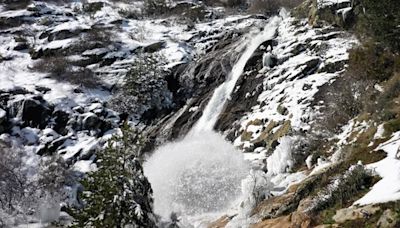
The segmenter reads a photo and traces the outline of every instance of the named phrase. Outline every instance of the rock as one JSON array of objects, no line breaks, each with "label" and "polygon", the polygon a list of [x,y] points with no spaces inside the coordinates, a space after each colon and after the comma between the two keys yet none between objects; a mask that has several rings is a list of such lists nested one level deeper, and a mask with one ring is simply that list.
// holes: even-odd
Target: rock
[{"label": "rock", "polygon": [[382,228],[392,228],[399,227],[400,223],[400,219],[396,213],[390,209],[386,209],[388,210],[385,210],[379,219],[377,223],[377,227]]},{"label": "rock", "polygon": [[226,226],[229,222],[231,219],[230,217],[225,215],[226,216],[223,216],[215,221],[207,225],[207,228],[222,228],[226,227]]},{"label": "rock", "polygon": [[96,114],[92,113],[85,113],[84,115],[83,113],[82,128],[86,130],[99,129],[101,124],[101,120]]},{"label": "rock", "polygon": [[358,208],[354,207],[346,208],[341,209],[336,211],[336,213],[333,217],[334,221],[338,223],[343,223],[349,220],[366,219],[376,213],[380,210],[379,206],[369,205]]},{"label": "rock", "polygon": [[159,41],[143,47],[141,48],[143,52],[148,53],[153,53],[158,51],[165,47],[166,43],[165,41]]},{"label": "rock", "polygon": [[53,155],[58,149],[61,145],[63,145],[66,140],[70,138],[70,136],[63,136],[65,137],[60,137],[52,141],[46,143],[45,145],[38,149],[39,150],[35,153],[40,156],[49,155]]},{"label": "rock", "polygon": [[24,101],[22,109],[22,120],[32,127],[37,127],[42,128],[46,125],[49,118],[50,117],[51,109],[47,103],[47,102],[35,100],[33,99],[28,99]]},{"label": "rock", "polygon": [[57,110],[52,113],[54,124],[53,129],[60,134],[64,135],[68,132],[66,128],[67,124],[69,120],[70,116],[69,114],[61,110]]},{"label": "rock", "polygon": [[284,106],[281,104],[277,107],[277,112],[282,115],[287,115],[288,113],[288,109]]},{"label": "rock", "polygon": [[36,85],[35,87],[35,91],[36,90],[44,94],[50,91],[51,91],[51,89],[47,87],[41,86]]},{"label": "rock", "polygon": [[71,38],[77,36],[83,32],[87,31],[84,29],[76,29],[74,30],[61,30],[50,33],[47,39],[48,39],[49,42],[56,40],[61,40]]}]

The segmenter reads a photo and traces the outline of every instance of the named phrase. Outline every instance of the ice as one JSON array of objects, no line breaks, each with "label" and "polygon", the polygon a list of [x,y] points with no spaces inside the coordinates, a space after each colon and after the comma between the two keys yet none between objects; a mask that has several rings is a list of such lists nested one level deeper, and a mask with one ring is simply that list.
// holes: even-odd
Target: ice
[{"label": "ice", "polygon": [[280,143],[274,151],[272,155],[267,158],[267,166],[268,174],[275,175],[281,174],[286,172],[293,164],[291,153],[292,153],[293,140],[289,137],[284,137],[279,140],[279,144]]}]

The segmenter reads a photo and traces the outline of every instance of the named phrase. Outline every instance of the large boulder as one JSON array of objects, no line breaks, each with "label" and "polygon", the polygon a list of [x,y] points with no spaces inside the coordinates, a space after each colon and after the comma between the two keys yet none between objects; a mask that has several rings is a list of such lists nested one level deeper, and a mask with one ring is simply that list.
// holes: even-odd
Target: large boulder
[{"label": "large boulder", "polygon": [[43,129],[47,124],[50,118],[53,108],[50,104],[49,104],[40,96],[29,96],[22,99],[18,99],[9,101],[9,105],[10,115],[19,119],[23,122],[25,126]]}]

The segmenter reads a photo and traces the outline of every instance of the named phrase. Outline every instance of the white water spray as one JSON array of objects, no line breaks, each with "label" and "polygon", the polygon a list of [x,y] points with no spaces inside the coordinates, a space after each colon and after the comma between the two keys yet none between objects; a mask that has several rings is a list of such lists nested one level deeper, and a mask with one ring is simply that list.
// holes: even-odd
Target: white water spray
[{"label": "white water spray", "polygon": [[215,132],[209,132],[204,135],[189,136],[182,141],[171,143],[159,148],[155,154],[145,163],[144,170],[152,186],[154,193],[154,207],[155,213],[167,218],[172,211],[190,216],[215,212],[231,207],[232,199],[236,199],[240,196],[241,190],[240,185],[242,180],[248,174],[249,168],[248,164],[243,158],[242,154]]},{"label": "white water spray", "polygon": [[[242,74],[247,62],[257,48],[265,41],[274,38],[278,24],[282,20],[278,17],[273,17],[269,21],[264,30],[252,37],[242,55],[234,66],[226,81],[216,89],[199,120],[191,131],[183,140],[167,144],[159,148],[148,160],[144,165],[144,170],[153,188],[154,204],[154,211],[166,220],[173,211],[181,214],[183,218],[200,217],[205,214],[223,212],[242,199],[241,183],[249,173],[250,168],[247,162],[243,160],[243,155],[220,135],[212,130],[226,103],[234,89],[236,83]],[[190,226],[185,222],[184,227]],[[193,221],[188,222],[196,226]]]}]

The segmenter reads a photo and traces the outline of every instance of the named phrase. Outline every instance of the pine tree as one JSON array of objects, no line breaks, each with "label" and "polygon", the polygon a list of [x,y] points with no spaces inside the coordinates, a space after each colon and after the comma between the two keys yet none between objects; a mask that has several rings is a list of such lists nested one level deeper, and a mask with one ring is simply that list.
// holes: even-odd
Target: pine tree
[{"label": "pine tree", "polygon": [[98,170],[89,174],[83,181],[84,192],[80,194],[85,206],[81,209],[74,209],[72,214],[76,221],[74,225],[76,227],[155,227],[152,211],[152,191],[149,183],[144,175],[138,153],[141,139],[131,131],[125,127],[121,136],[115,136],[110,140],[106,149],[97,155],[97,162]]}]

